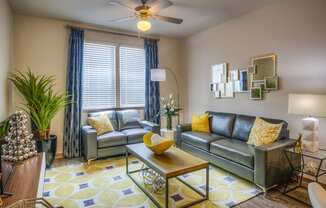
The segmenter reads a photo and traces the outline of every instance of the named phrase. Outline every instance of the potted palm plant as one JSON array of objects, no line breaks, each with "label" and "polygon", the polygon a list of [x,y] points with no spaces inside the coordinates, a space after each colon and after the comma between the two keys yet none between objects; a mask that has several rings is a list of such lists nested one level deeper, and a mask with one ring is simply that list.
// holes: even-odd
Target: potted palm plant
[{"label": "potted palm plant", "polygon": [[25,99],[25,103],[23,103],[23,109],[28,113],[29,113],[32,125],[32,130],[37,143],[38,151],[42,151],[46,153],[47,157],[47,166],[49,167],[52,163],[54,159],[56,150],[56,136],[50,134],[50,130],[51,122],[59,110],[69,103],[69,97],[64,93],[58,93],[53,91],[55,80],[54,76],[39,75],[32,73],[29,68],[27,72],[15,72],[10,75],[9,79],[14,85],[20,93]]}]

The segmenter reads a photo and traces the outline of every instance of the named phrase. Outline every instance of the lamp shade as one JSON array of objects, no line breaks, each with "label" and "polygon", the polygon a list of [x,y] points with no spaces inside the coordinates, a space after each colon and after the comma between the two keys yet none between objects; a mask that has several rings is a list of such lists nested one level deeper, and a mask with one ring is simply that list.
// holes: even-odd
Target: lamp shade
[{"label": "lamp shade", "polygon": [[139,22],[138,20],[137,27],[140,31],[145,32],[151,29],[151,23],[149,21],[145,20],[140,20]]},{"label": "lamp shade", "polygon": [[164,69],[151,69],[151,81],[166,81],[166,70]]},{"label": "lamp shade", "polygon": [[326,95],[318,94],[289,94],[288,113],[291,114],[320,117],[326,117]]}]

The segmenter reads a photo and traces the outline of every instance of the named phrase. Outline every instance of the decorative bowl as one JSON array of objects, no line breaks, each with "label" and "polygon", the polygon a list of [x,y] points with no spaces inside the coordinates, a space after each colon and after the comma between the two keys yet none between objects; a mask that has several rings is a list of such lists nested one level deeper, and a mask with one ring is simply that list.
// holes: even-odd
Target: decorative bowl
[{"label": "decorative bowl", "polygon": [[152,144],[152,140],[151,137],[155,134],[151,132],[149,132],[145,134],[143,138],[143,141],[146,147],[147,147],[156,154],[159,155],[163,154],[166,150],[167,150],[175,143],[174,140],[166,138],[162,138],[164,139],[158,144]]}]

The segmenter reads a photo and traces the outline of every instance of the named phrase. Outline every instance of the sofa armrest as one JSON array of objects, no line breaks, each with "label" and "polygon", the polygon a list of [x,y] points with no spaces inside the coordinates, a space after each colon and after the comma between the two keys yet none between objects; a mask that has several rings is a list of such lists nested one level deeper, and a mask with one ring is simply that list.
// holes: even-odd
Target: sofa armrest
[{"label": "sofa armrest", "polygon": [[275,142],[272,144],[259,146],[254,148],[255,155],[254,164],[255,162],[254,179],[255,183],[261,187],[267,189],[277,185],[285,183],[289,178],[291,172],[291,168],[285,154],[285,149],[295,146],[296,140],[290,139],[284,139]]},{"label": "sofa armrest", "polygon": [[87,125],[82,127],[82,145],[83,153],[85,160],[97,159],[97,134],[95,129],[94,129],[90,126]]},{"label": "sofa armrest", "polygon": [[186,124],[178,124],[176,127],[176,143],[177,147],[180,147],[181,145],[182,137],[181,139],[182,132],[189,131],[193,130],[192,129],[192,128],[190,123]]},{"label": "sofa armrest", "polygon": [[160,134],[160,127],[159,125],[152,122],[146,121],[141,121],[139,122],[142,127],[143,128],[154,133],[159,134]]}]

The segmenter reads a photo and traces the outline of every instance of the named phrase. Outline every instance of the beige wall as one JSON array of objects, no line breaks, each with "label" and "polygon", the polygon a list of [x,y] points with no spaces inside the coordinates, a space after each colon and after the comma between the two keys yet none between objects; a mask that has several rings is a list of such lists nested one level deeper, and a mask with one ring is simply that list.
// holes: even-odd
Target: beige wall
[{"label": "beige wall", "polygon": [[[187,121],[193,113],[202,113],[207,110],[239,113],[285,119],[289,122],[292,137],[296,137],[301,127],[301,116],[287,115],[288,93],[326,93],[326,0],[284,0],[261,9],[236,19],[231,20],[223,24],[194,35],[186,39],[184,44],[185,60],[185,70],[187,74]],[[268,53],[276,53],[278,57],[278,74],[280,78],[280,91],[269,93],[264,101],[251,101],[248,94],[236,94],[236,99],[214,99],[209,92],[209,84],[211,80],[211,65],[224,62],[231,63],[231,68],[247,67],[250,63],[250,57]],[[326,148],[326,119],[320,119],[320,139],[323,147]]]},{"label": "beige wall", "polygon": [[7,76],[11,66],[11,44],[12,40],[11,36],[12,28],[12,15],[11,10],[7,1],[8,0],[0,0],[0,122],[8,116],[9,107],[8,98],[8,94]]},{"label": "beige wall", "polygon": [[[61,22],[44,19],[34,18],[16,15],[14,15],[14,69],[23,71],[30,67],[32,71],[41,74],[54,75],[56,78],[55,90],[60,91],[65,91],[65,81],[66,63],[67,57],[66,53],[67,49],[67,37],[68,33],[63,23]],[[57,152],[62,153],[63,115],[63,110],[61,110],[54,119],[51,126],[52,132],[58,136],[58,145]],[[22,101],[15,90],[14,102],[15,106],[19,106]]]},{"label": "beige wall", "polygon": [[[159,67],[168,69],[166,73],[167,77],[165,82],[160,82],[160,92],[161,96],[168,97],[172,93],[176,97],[178,93],[180,96],[180,106],[183,107],[185,102],[185,79],[182,64],[181,53],[182,55],[182,41],[178,39],[168,38],[161,38],[159,42]],[[166,118],[162,116],[161,121],[162,127],[166,127]],[[177,125],[177,119],[176,116],[173,120],[173,126]],[[183,119],[183,114],[181,111],[180,117],[180,121],[184,120]],[[178,85],[176,83],[173,73],[175,74],[177,79]]]},{"label": "beige wall", "polygon": [[[57,82],[55,88],[59,91],[65,91],[66,70],[67,58],[67,51],[68,31],[65,26],[67,22],[21,15],[14,15],[14,67],[18,70],[25,70],[28,65],[34,72],[47,74],[51,75],[55,75]],[[170,67],[178,72],[181,68],[181,60],[176,56],[181,49],[181,45],[178,40],[167,38],[161,38],[159,51],[160,55],[159,57],[161,65]],[[57,152],[58,154],[62,153],[62,144],[63,122],[64,119],[63,110],[61,110],[52,122],[51,128],[53,133],[59,137]],[[98,34],[88,33],[86,37],[89,38],[95,38],[103,40],[107,40],[107,37],[103,34]],[[162,95],[170,91],[165,89],[169,84],[166,85],[162,84]],[[14,96],[14,103],[19,104],[21,99],[19,96]],[[117,39],[113,37],[113,41],[121,41]],[[132,42],[137,44],[138,40]],[[170,58],[171,54],[175,57]]]}]

